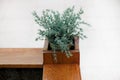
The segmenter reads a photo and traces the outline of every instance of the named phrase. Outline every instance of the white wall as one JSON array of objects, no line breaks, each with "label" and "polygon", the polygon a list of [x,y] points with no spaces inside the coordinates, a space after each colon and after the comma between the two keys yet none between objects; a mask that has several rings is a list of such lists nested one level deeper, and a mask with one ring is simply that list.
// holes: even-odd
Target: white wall
[{"label": "white wall", "polygon": [[85,0],[81,1],[81,3],[82,6],[85,10],[85,16],[84,16],[87,21],[93,26],[89,29],[87,29],[87,34],[89,38],[85,40],[80,42],[81,56],[81,69],[83,80],[120,80],[120,1],[114,0],[88,0]]},{"label": "white wall", "polygon": [[59,0],[60,1],[56,0],[0,0],[0,47],[31,47],[42,47],[43,45],[43,41],[37,42],[36,43],[35,39],[37,35],[37,30],[39,27],[34,21],[32,13],[35,10],[40,14],[43,9],[49,9],[47,8],[51,9],[58,10],[62,11],[64,8],[71,6],[71,4],[75,4],[75,2],[71,0],[72,1],[67,0],[69,1]]},{"label": "white wall", "polygon": [[42,10],[48,8],[61,11],[67,7],[68,7],[74,4],[77,8],[81,5],[85,12],[83,16],[83,17],[86,21],[92,25],[92,27],[87,28],[86,26],[85,29],[88,39],[80,41],[81,61],[81,66],[82,80],[120,80],[120,57],[119,59],[120,53],[120,35],[119,37],[120,31],[120,5],[120,1],[118,0],[38,0],[0,0],[0,48],[13,47],[43,47],[43,41],[36,42],[35,39],[37,31],[39,27],[33,20],[32,11],[35,10],[40,14]]}]

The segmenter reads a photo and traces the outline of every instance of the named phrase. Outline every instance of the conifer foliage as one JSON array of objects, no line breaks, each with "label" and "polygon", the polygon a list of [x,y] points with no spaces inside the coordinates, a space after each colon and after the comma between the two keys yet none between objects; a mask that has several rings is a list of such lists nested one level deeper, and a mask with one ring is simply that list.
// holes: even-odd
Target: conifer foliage
[{"label": "conifer foliage", "polygon": [[60,50],[64,53],[65,53],[68,58],[72,55],[70,51],[70,46],[74,46],[73,41],[74,36],[78,36],[82,39],[87,38],[85,34],[83,34],[83,29],[80,24],[88,24],[86,23],[81,19],[81,15],[83,14],[83,10],[81,9],[77,12],[75,12],[75,10],[74,6],[69,8],[68,8],[61,13],[59,11],[55,11],[48,9],[47,9],[43,11],[41,16],[39,16],[34,10],[33,15],[36,23],[41,27],[43,27],[38,30],[38,32],[39,36],[35,39],[37,40],[42,39],[48,39],[48,40],[53,51],[53,54],[55,58],[56,56],[55,52],[56,50]]}]

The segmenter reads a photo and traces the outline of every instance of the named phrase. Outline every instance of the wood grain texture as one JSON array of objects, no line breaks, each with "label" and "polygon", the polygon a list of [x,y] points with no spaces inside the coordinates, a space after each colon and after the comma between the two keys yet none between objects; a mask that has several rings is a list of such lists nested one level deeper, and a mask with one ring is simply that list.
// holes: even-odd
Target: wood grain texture
[{"label": "wood grain texture", "polygon": [[74,37],[75,43],[75,50],[79,50],[79,37]]},{"label": "wood grain texture", "polygon": [[43,71],[43,80],[81,80],[80,71],[79,65],[77,64],[46,64],[45,66],[44,64]]},{"label": "wood grain texture", "polygon": [[67,58],[65,54],[60,51],[56,51],[57,57],[57,63],[56,62],[53,58],[52,53],[54,52],[52,50],[48,50],[48,45],[49,43],[47,39],[45,41],[43,51],[43,56],[44,62],[42,63],[46,64],[76,64],[74,63],[79,64],[79,59],[80,55],[79,48],[79,37],[74,37],[75,47],[75,49],[74,50],[70,50],[73,55],[72,57],[68,58]]},{"label": "wood grain texture", "polygon": [[48,45],[49,43],[47,39],[45,41],[43,52],[43,56],[44,62],[42,63],[47,64],[74,64],[76,64],[74,63],[79,64],[80,53],[79,50],[79,37],[74,37],[75,46],[74,50],[70,50],[70,52],[74,55],[72,57],[68,58],[67,58],[65,54],[60,51],[56,51],[57,57],[57,63],[56,62],[56,60],[55,62],[52,55],[53,51],[52,50],[48,50]]},{"label": "wood grain texture", "polygon": [[43,51],[43,56],[44,62],[42,63],[47,64],[79,64],[79,56],[80,58],[79,51],[77,50],[71,50],[71,52],[73,55],[73,56],[69,58],[68,59],[64,53],[62,53],[59,51],[55,52],[57,53],[57,61],[58,62],[54,61],[52,54],[54,52],[50,51]]},{"label": "wood grain texture", "polygon": [[42,49],[38,48],[0,48],[0,68],[42,68],[43,66],[43,58]]}]

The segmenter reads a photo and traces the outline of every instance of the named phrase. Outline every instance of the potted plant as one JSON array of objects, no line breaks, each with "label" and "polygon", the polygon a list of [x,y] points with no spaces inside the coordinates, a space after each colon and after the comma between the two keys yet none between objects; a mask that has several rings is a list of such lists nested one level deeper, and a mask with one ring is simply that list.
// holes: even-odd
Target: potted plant
[{"label": "potted plant", "polygon": [[[75,49],[79,50],[79,48],[78,44],[79,40],[77,39],[81,38],[82,39],[87,38],[85,34],[83,33],[83,29],[80,24],[85,24],[89,25],[88,24],[84,22],[81,18],[82,13],[83,15],[83,11],[81,8],[77,13],[73,10],[75,10],[74,5],[72,8],[68,8],[62,13],[61,13],[58,11],[49,10],[49,9],[44,10],[41,16],[37,16],[39,15],[35,12],[33,12],[33,16],[35,17],[35,22],[41,27],[38,31],[39,36],[35,39],[38,40],[45,39],[45,50],[49,51],[51,52],[47,52],[50,53],[52,53],[53,58],[54,61],[59,62],[58,56],[60,57],[61,54],[62,56],[63,55],[68,58],[68,59],[72,57],[74,52],[73,51],[73,54],[71,50],[75,50]],[[59,55],[59,52],[60,54],[60,55]],[[63,53],[65,54],[62,54]],[[52,50],[52,52],[51,51]]]}]

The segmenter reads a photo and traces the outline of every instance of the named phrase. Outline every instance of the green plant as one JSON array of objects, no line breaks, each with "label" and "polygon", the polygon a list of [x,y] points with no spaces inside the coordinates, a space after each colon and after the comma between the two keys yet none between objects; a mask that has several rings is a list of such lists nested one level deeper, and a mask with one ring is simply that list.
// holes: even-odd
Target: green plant
[{"label": "green plant", "polygon": [[83,28],[79,25],[82,24],[88,24],[83,21],[82,22],[81,15],[82,13],[83,15],[83,11],[81,8],[76,14],[74,10],[75,9],[74,6],[71,8],[67,8],[61,15],[60,12],[47,9],[44,11],[43,12],[42,16],[39,17],[37,13],[35,12],[33,12],[33,16],[35,17],[35,22],[41,26],[42,26],[43,29],[39,29],[38,31],[39,37],[35,39],[37,40],[39,39],[43,39],[47,38],[53,51],[54,55],[54,57],[56,56],[55,51],[59,49],[66,54],[67,57],[73,56],[72,55],[70,51],[70,47],[68,46],[74,46],[73,41],[74,36],[78,36],[82,39],[87,38],[86,35],[83,34]]}]

